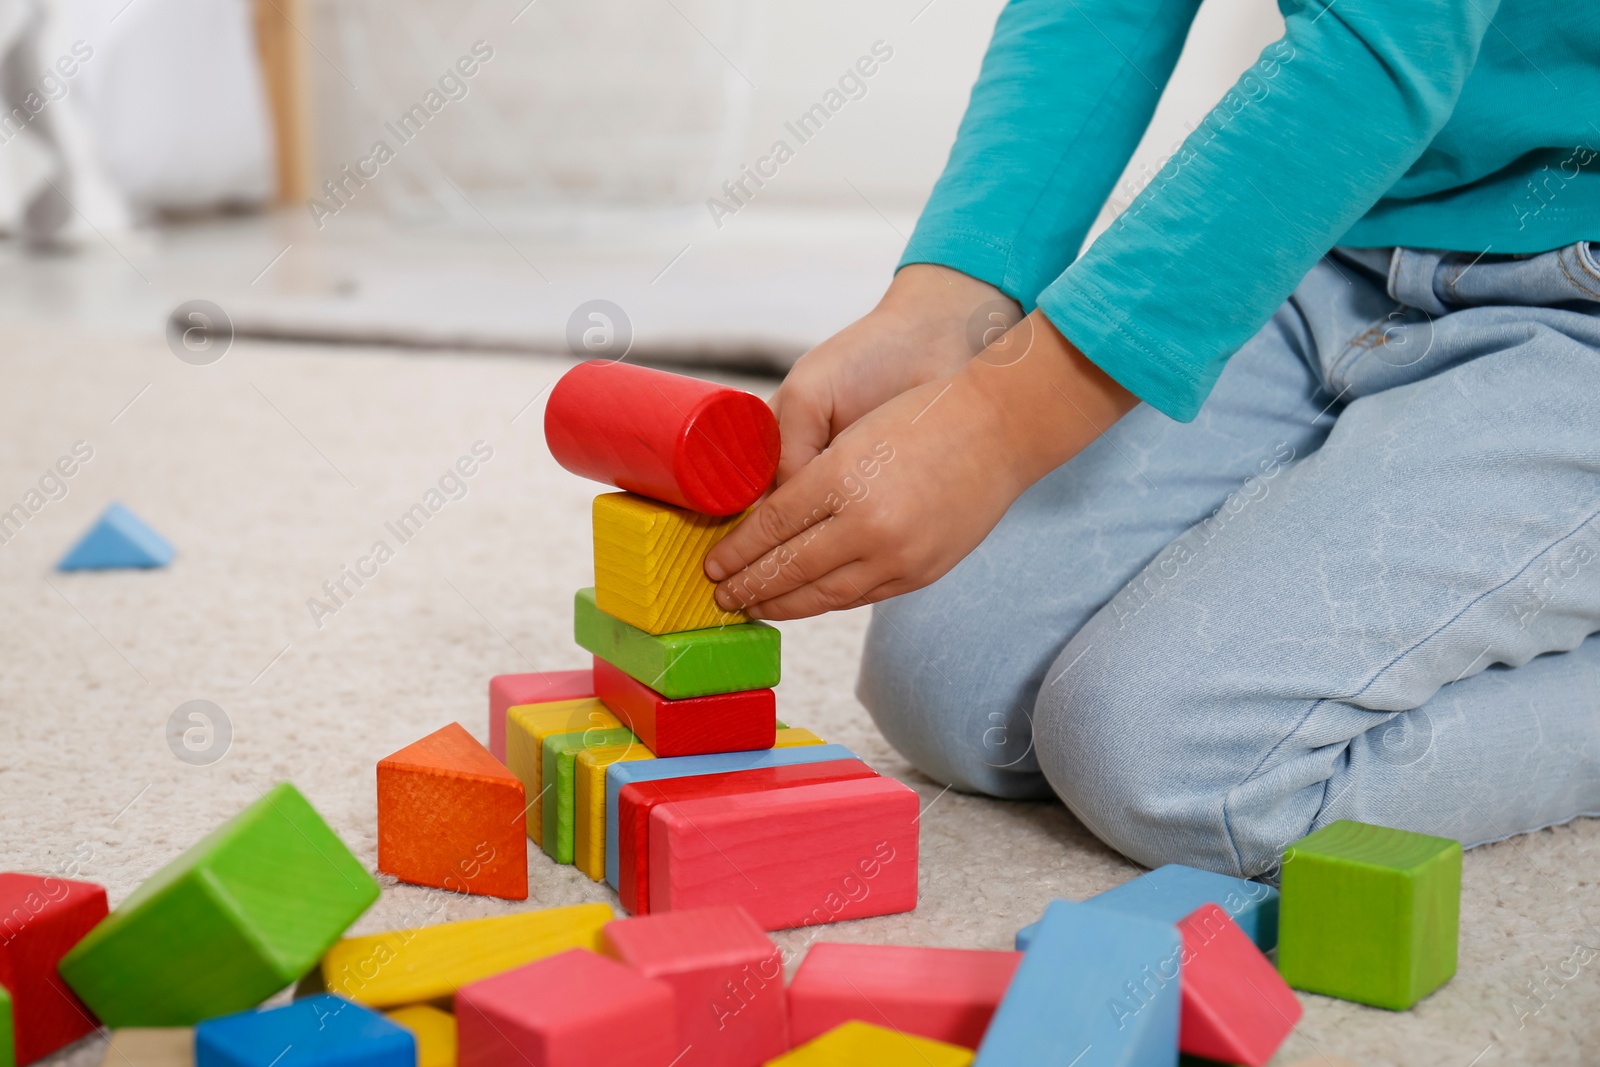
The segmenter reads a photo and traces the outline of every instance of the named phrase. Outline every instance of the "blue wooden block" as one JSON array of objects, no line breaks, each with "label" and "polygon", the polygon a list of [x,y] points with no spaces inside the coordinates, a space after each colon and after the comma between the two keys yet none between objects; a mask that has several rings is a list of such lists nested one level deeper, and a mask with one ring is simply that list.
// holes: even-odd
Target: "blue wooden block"
[{"label": "blue wooden block", "polygon": [[298,1000],[279,1008],[234,1014],[200,1022],[195,1030],[195,1067],[411,1067],[416,1067],[417,1053],[414,1034],[375,1012],[334,995],[322,994]]},{"label": "blue wooden block", "polygon": [[165,566],[173,557],[173,548],[167,541],[120,503],[114,502],[58,563],[57,569],[63,571],[127,568],[147,568]]},{"label": "blue wooden block", "polygon": [[[1204,903],[1217,903],[1264,953],[1276,947],[1280,892],[1272,886],[1176,864],[1169,864],[1146,873],[1083,902],[1173,923],[1177,923]],[[1035,923],[1018,930],[1015,942],[1016,950],[1025,952],[1039,924]]]},{"label": "blue wooden block", "polygon": [[764,768],[859,758],[846,747],[836,744],[824,744],[772,749],[617,762],[608,766],[606,775],[605,868],[606,880],[614,889],[618,888],[620,867],[618,825],[619,793],[628,784]]},{"label": "blue wooden block", "polygon": [[1178,1054],[1182,940],[1175,925],[1146,917],[1065,901],[1050,903],[977,1052],[976,1067],[1176,1067]]}]

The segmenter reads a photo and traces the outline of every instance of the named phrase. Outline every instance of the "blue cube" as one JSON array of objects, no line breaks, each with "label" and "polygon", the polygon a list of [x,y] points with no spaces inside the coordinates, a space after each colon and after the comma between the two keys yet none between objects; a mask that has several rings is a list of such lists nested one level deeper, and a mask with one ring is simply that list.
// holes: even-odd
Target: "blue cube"
[{"label": "blue cube", "polygon": [[417,1063],[416,1043],[412,1032],[368,1009],[336,996],[325,994],[300,999],[282,1007],[238,1013],[201,1022],[195,1029],[196,1067],[412,1067]]}]

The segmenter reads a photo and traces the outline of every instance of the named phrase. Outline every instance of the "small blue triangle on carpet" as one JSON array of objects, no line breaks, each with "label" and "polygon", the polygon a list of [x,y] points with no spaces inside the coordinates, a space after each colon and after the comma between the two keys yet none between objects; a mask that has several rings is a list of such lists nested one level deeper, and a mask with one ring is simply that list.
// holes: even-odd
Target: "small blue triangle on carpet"
[{"label": "small blue triangle on carpet", "polygon": [[56,566],[61,571],[161,567],[170,562],[174,554],[172,546],[160,535],[120,503],[113,502]]}]

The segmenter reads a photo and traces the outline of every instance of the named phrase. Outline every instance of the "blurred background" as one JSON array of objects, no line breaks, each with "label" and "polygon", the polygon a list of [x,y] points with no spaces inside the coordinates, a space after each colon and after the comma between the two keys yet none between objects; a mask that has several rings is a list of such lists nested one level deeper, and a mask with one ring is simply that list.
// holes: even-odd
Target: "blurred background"
[{"label": "blurred background", "polygon": [[[566,351],[570,323],[594,323],[591,301],[607,300],[603,326],[631,335],[635,356],[780,372],[802,351],[871,306],[884,285],[948,151],[1001,0],[818,1],[802,5],[739,0],[0,0],[0,82],[8,112],[0,125],[0,313],[120,332],[157,330],[180,302],[211,300],[241,336],[475,350]],[[1207,0],[1155,121],[1100,220],[1104,225],[1283,25],[1270,0]]]}]

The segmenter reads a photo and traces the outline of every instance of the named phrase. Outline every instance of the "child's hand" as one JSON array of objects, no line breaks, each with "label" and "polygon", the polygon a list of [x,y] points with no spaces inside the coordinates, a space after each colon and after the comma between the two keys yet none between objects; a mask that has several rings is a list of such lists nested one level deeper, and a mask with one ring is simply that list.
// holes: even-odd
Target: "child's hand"
[{"label": "child's hand", "polygon": [[996,288],[957,271],[915,263],[900,270],[877,308],[799,358],[770,404],[779,420],[783,443],[777,479],[780,486],[824,450],[838,434],[868,412],[906,390],[955,372],[975,355],[984,343],[972,344],[974,317],[982,327],[986,311],[1001,325],[996,334],[1020,318],[1020,308]]},{"label": "child's hand", "polygon": [[1135,398],[1092,364],[1036,312],[958,372],[904,392],[862,417],[760,504],[707,555],[706,574],[719,584],[716,598],[725,609],[744,608],[759,619],[790,619],[878,601],[931,584],[977,546],[1026,487],[1079,451],[1137,402]]}]

